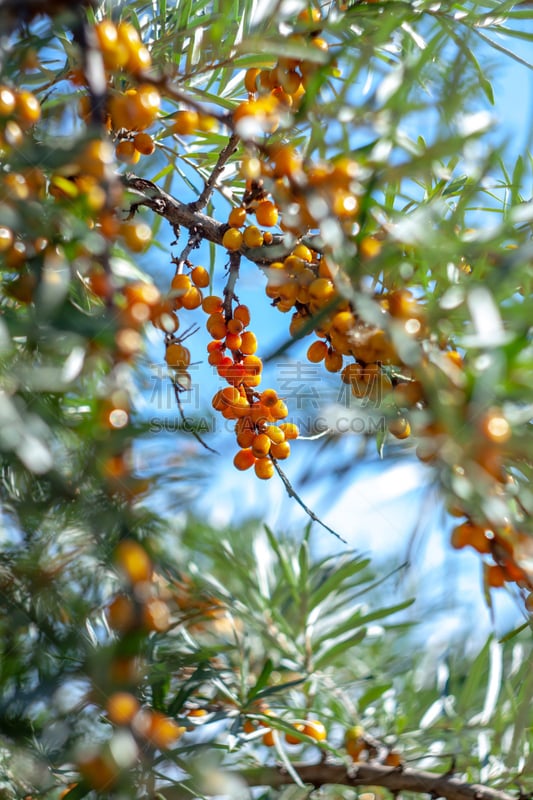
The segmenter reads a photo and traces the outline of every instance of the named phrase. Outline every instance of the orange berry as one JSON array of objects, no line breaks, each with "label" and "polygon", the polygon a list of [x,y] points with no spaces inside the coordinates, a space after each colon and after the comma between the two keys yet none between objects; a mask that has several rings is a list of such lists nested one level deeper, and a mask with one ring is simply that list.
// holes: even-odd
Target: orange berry
[{"label": "orange berry", "polygon": [[[302,739],[289,733],[285,733],[285,739],[288,744],[297,745],[302,743]],[[303,732],[305,726],[301,723],[297,723],[293,726],[296,731]]]},{"label": "orange berry", "polygon": [[259,203],[255,211],[257,223],[262,226],[271,227],[277,224],[279,213],[275,204],[267,199]]},{"label": "orange berry", "polygon": [[323,360],[324,360],[328,353],[328,347],[325,341],[318,340],[312,343],[309,347],[307,351],[307,359],[312,363],[318,363]]},{"label": "orange berry", "polygon": [[289,457],[291,451],[289,443],[287,441],[283,441],[277,444],[272,444],[270,450],[271,455],[278,460],[284,460]]},{"label": "orange berry", "polygon": [[170,624],[170,612],[168,606],[163,600],[156,598],[150,598],[144,605],[142,611],[142,622],[145,629],[149,631],[162,632],[166,631]]},{"label": "orange berry", "polygon": [[128,247],[135,252],[141,252],[147,248],[151,240],[151,230],[149,226],[143,222],[137,223],[122,223],[120,227],[120,233],[124,239]]},{"label": "orange berry", "polygon": [[[268,730],[262,737],[262,742],[265,746],[270,747],[276,746],[275,745],[275,739],[274,734],[272,730]],[[261,477],[263,476],[258,476]]]},{"label": "orange berry", "polygon": [[293,423],[282,423],[279,427],[285,435],[285,440],[293,440],[298,438],[299,434],[299,430],[297,426]]},{"label": "orange berry", "polygon": [[106,705],[106,712],[111,722],[117,725],[127,725],[133,720],[140,707],[138,700],[130,692],[114,692],[108,699]]},{"label": "orange berry", "polygon": [[250,323],[251,316],[248,306],[242,304],[237,306],[234,310],[233,315],[234,319],[236,319],[242,322],[244,327],[247,327]]},{"label": "orange berry", "polygon": [[398,417],[394,419],[389,421],[388,425],[388,429],[390,433],[394,436],[399,439],[405,439],[409,437],[411,432],[411,428],[408,420],[404,417]]},{"label": "orange berry", "polygon": [[109,624],[112,629],[123,633],[132,629],[136,624],[136,613],[135,608],[130,598],[125,595],[119,594],[111,601],[106,610],[106,614]]},{"label": "orange berry", "polygon": [[307,720],[304,725],[302,732],[308,736],[309,736],[317,741],[325,741],[327,734],[325,727],[321,721],[315,720]]},{"label": "orange berry", "polygon": [[188,310],[192,310],[197,308],[201,306],[202,301],[203,297],[201,292],[196,286],[192,286],[181,298],[182,307]]},{"label": "orange berry", "polygon": [[205,297],[202,302],[202,307],[203,311],[209,314],[221,313],[223,309],[223,299],[215,295],[210,295]]},{"label": "orange berry", "polygon": [[251,94],[255,93],[257,90],[257,79],[260,74],[261,70],[257,68],[248,68],[245,74],[244,83],[247,92]]},{"label": "orange berry", "polygon": [[10,116],[14,112],[16,104],[16,98],[14,92],[9,88],[5,86],[0,86],[0,116]]},{"label": "orange berry", "polygon": [[286,405],[282,400],[278,400],[276,404],[270,408],[270,412],[273,418],[277,420],[285,418],[288,414],[288,409]]},{"label": "orange berry", "polygon": [[494,588],[499,588],[504,586],[506,579],[506,574],[502,567],[498,565],[490,565],[485,568],[485,577],[487,585]]},{"label": "orange berry", "polygon": [[135,146],[134,142],[129,140],[121,140],[116,147],[116,155],[117,159],[125,163],[134,164],[138,162],[140,158],[140,151]]},{"label": "orange berry", "polygon": [[256,435],[253,441],[252,446],[252,452],[256,458],[260,458],[264,457],[269,453],[271,445],[271,440],[265,433],[261,433]]},{"label": "orange berry", "polygon": [[23,128],[31,127],[33,125],[40,119],[41,113],[40,103],[36,97],[30,92],[26,90],[23,90],[16,95],[16,109],[17,119]]},{"label": "orange berry", "polygon": [[210,280],[209,273],[204,267],[200,266],[195,266],[191,273],[191,279],[195,286],[199,288],[205,288],[209,286]]},{"label": "orange berry", "polygon": [[228,348],[233,351],[238,351],[241,347],[242,339],[240,334],[228,332],[226,336],[225,343]]},{"label": "orange berry", "polygon": [[230,227],[224,234],[222,240],[222,245],[227,249],[231,251],[236,251],[240,249],[243,243],[243,235],[237,228]]},{"label": "orange berry", "polygon": [[245,448],[238,451],[233,460],[234,466],[239,470],[243,471],[248,469],[252,467],[255,463],[256,459],[251,449]]},{"label": "orange berry", "polygon": [[277,404],[279,400],[278,394],[275,390],[271,389],[266,389],[261,393],[260,398],[260,402],[267,408],[271,408]]},{"label": "orange berry", "polygon": [[191,358],[190,350],[179,343],[172,343],[167,348],[165,354],[165,359],[168,366],[175,368],[180,368],[189,366]]},{"label": "orange berry", "polygon": [[160,749],[165,749],[179,739],[186,729],[185,727],[178,726],[176,722],[160,712],[156,711],[145,712],[148,716],[148,722],[147,729],[142,731],[148,740],[156,747]]},{"label": "orange berry", "polygon": [[136,150],[140,153],[144,155],[151,155],[155,150],[155,144],[153,138],[149,134],[145,133],[137,133],[134,138],[134,145]]},{"label": "orange berry", "polygon": [[144,582],[150,580],[152,575],[152,563],[145,549],[139,544],[131,539],[123,539],[117,546],[115,553],[115,560],[121,569],[132,583]]},{"label": "orange berry", "polygon": [[263,235],[259,229],[255,226],[251,225],[251,226],[246,227],[242,235],[243,241],[246,247],[253,248],[262,246],[263,242]]},{"label": "orange berry", "polygon": [[257,339],[254,333],[250,331],[244,331],[241,336],[241,343],[240,348],[241,352],[245,355],[252,355],[256,352],[258,344]]},{"label": "orange berry", "polygon": [[179,273],[174,276],[171,282],[171,287],[173,294],[179,297],[183,297],[192,287],[191,278],[187,274]]},{"label": "orange berry", "polygon": [[199,123],[199,116],[197,112],[193,110],[181,110],[176,113],[173,118],[172,132],[179,135],[191,135],[198,129]]},{"label": "orange berry", "polygon": [[255,463],[254,467],[255,473],[257,477],[263,480],[267,480],[273,477],[275,471],[273,462],[267,457],[263,458],[258,458]]},{"label": "orange berry", "polygon": [[275,425],[271,425],[266,428],[264,432],[269,438],[274,445],[278,445],[285,441],[285,435],[281,428]]},{"label": "orange berry", "polygon": [[247,213],[245,208],[241,206],[242,207],[233,208],[230,213],[228,219],[228,223],[231,227],[240,228],[245,224]]}]

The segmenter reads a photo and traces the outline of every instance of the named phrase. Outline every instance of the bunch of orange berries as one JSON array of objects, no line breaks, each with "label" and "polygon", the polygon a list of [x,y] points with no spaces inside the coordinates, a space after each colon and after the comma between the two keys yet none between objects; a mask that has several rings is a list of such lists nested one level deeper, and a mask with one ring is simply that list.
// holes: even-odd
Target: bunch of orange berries
[{"label": "bunch of orange berries", "polygon": [[234,464],[238,470],[246,470],[253,467],[258,478],[267,479],[273,477],[275,460],[284,460],[291,454],[289,441],[298,437],[298,427],[291,423],[279,423],[288,416],[287,406],[274,389],[256,390],[260,383],[263,366],[261,359],[256,355],[257,341],[255,334],[247,329],[250,323],[250,313],[248,307],[240,304],[233,308],[231,302],[225,305],[221,298],[213,295],[204,301],[204,308],[209,314],[206,327],[213,339],[208,346],[208,360],[216,369],[219,376],[226,380],[229,386],[216,392],[212,401],[213,408],[221,413],[225,419],[234,420],[237,443],[240,448],[234,459]]}]

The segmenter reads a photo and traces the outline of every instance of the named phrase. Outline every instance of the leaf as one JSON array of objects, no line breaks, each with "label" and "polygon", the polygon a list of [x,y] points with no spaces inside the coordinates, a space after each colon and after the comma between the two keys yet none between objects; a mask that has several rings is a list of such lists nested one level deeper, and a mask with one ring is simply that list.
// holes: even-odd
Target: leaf
[{"label": "leaf", "polygon": [[252,687],[248,693],[248,702],[251,702],[264,687],[266,685],[274,667],[272,660],[269,658],[264,664],[260,674],[257,679],[255,686]]},{"label": "leaf", "polygon": [[366,628],[362,628],[358,633],[345,639],[328,649],[321,655],[314,659],[313,666],[315,671],[323,669],[334,662],[338,657],[342,655],[348,650],[360,643],[366,637]]}]

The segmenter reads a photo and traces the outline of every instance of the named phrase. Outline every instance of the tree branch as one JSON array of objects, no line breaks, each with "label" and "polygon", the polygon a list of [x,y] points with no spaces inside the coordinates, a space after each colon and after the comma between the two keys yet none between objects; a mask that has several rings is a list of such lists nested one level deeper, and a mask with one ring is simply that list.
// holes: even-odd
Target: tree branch
[{"label": "tree branch", "polygon": [[[195,229],[200,237],[216,244],[221,244],[223,235],[228,226],[199,211],[194,209],[194,205],[184,204],[167,193],[154,183],[130,173],[121,176],[122,183],[127,190],[138,197],[132,208],[133,212],[140,205],[146,206],[167,220],[174,228],[181,226],[189,230]],[[239,252],[254,263],[265,266],[275,261],[281,260],[291,253],[292,247],[285,244],[284,235],[274,235],[272,244],[254,248],[242,247]]]},{"label": "tree branch", "polygon": [[[439,774],[414,769],[389,767],[379,764],[355,764],[351,769],[339,764],[317,763],[319,764],[297,764],[293,765],[304,784],[308,784],[318,788],[325,785],[368,786],[372,785],[384,787],[393,792],[407,791],[432,795],[450,800],[517,800],[514,796],[504,791],[493,789],[484,785],[467,783],[448,774]],[[260,767],[241,771],[237,774],[250,786],[269,786],[275,788],[294,783],[292,777],[280,767]]]}]

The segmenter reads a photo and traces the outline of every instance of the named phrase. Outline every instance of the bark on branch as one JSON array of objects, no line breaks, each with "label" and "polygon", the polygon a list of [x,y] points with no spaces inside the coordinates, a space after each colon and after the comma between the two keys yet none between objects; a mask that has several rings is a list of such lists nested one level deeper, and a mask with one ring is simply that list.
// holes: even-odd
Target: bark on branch
[{"label": "bark on branch", "polygon": [[[316,764],[293,764],[294,768],[304,784],[308,784],[318,788],[325,785],[370,786],[381,786],[395,793],[406,791],[431,795],[433,797],[442,797],[448,800],[516,800],[516,796],[484,785],[467,783],[449,774],[440,774],[408,768],[398,768],[385,766],[378,764],[354,764],[353,768],[335,764],[320,763]],[[277,788],[294,782],[290,775],[281,768],[271,767],[261,767],[254,769],[249,769],[236,773],[250,786],[269,786]]]},{"label": "bark on branch", "polygon": [[[133,204],[133,208],[143,205],[149,208],[167,220],[174,229],[181,227],[197,232],[198,236],[216,244],[221,244],[223,235],[229,226],[195,209],[195,203],[187,204],[181,202],[150,181],[127,172],[121,179],[124,187],[137,198]],[[243,246],[239,252],[253,262],[259,265],[266,266],[275,261],[281,260],[291,253],[292,247],[285,245],[283,235],[275,235],[271,245],[254,248],[248,248]]]}]

